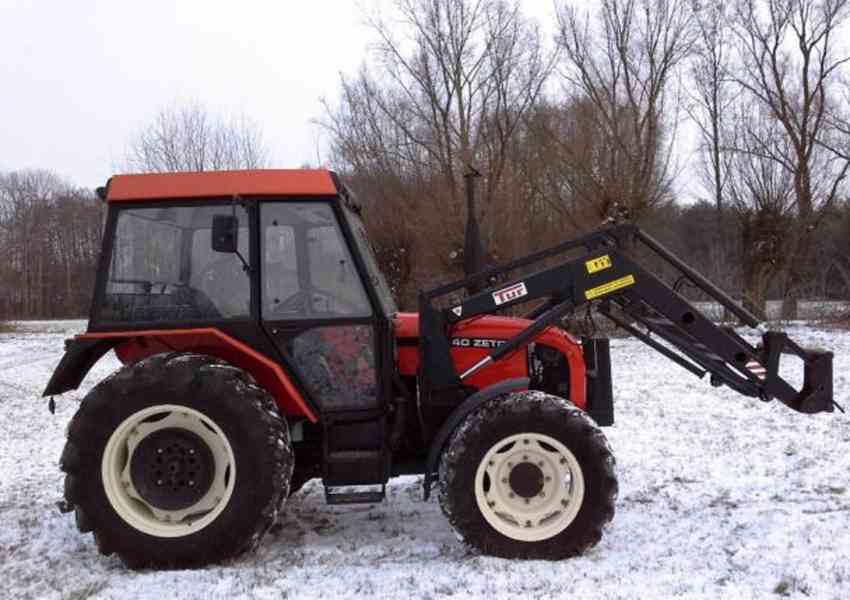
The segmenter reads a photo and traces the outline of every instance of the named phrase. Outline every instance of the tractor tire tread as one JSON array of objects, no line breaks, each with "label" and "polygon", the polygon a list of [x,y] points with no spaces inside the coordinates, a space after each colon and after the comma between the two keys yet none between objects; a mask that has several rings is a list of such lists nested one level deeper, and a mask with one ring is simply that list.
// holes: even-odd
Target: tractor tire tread
[{"label": "tractor tire tread", "polygon": [[[564,399],[537,391],[524,391],[494,398],[468,416],[454,431],[442,455],[439,467],[439,502],[443,512],[458,535],[473,550],[505,558],[526,558],[556,560],[577,556],[592,548],[601,540],[604,530],[613,518],[618,490],[614,455],[605,436],[585,413]],[[577,447],[584,458],[579,460],[586,478],[591,498],[586,499],[574,521],[562,532],[547,540],[529,543],[515,541],[498,533],[485,521],[478,508],[471,488],[477,463],[484,454],[480,441],[492,436],[494,430],[504,432],[504,437],[518,432],[514,423],[549,424],[555,428],[541,433],[556,431],[573,440],[571,449],[575,455]]]},{"label": "tractor tire tread", "polygon": [[[59,467],[65,472],[65,502],[74,509],[76,525],[82,533],[92,532],[99,552],[107,556],[115,554],[131,569],[149,568],[192,568],[237,557],[254,549],[278,519],[289,493],[289,485],[294,463],[294,458],[287,425],[270,394],[258,386],[251,375],[220,359],[200,354],[175,352],[155,355],[120,369],[94,387],[83,400],[68,428],[68,434]],[[247,438],[255,440],[270,457],[270,471],[276,475],[270,478],[271,491],[251,531],[243,532],[234,543],[211,542],[194,556],[158,557],[142,549],[129,546],[122,540],[121,532],[101,525],[101,519],[93,518],[97,511],[90,509],[85,482],[94,468],[99,470],[103,448],[93,448],[89,441],[91,434],[110,435],[99,424],[104,414],[121,414],[121,399],[126,397],[129,389],[151,388],[163,381],[169,381],[169,387],[182,386],[195,391],[205,387],[230,390],[242,405],[232,404],[231,409],[242,412]]]}]

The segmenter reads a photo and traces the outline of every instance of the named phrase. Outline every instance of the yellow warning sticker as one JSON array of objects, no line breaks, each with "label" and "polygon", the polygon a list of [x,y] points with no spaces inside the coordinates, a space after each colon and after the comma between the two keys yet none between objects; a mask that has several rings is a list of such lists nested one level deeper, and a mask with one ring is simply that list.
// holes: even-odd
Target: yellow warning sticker
[{"label": "yellow warning sticker", "polygon": [[635,279],[633,275],[630,275],[614,280],[602,285],[586,290],[585,295],[588,300],[591,300],[635,284]]},{"label": "yellow warning sticker", "polygon": [[611,260],[609,255],[603,255],[603,256],[590,260],[585,263],[588,273],[592,274],[597,272],[611,267],[612,265]]}]

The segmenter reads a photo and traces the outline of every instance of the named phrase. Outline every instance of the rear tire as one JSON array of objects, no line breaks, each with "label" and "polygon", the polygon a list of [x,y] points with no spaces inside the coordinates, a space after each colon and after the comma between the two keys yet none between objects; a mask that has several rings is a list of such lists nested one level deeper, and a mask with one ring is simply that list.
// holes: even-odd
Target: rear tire
[{"label": "rear tire", "polygon": [[536,390],[495,398],[468,416],[454,432],[442,456],[439,470],[440,504],[451,525],[466,544],[483,553],[508,558],[526,558],[556,560],[578,555],[595,545],[601,538],[603,529],[613,518],[618,486],[614,469],[615,460],[604,435],[587,415],[566,400]]},{"label": "rear tire", "polygon": [[255,547],[274,522],[288,494],[294,459],[287,427],[268,392],[258,387],[247,373],[220,360],[200,354],[159,354],[125,367],[90,390],[71,422],[60,466],[66,472],[65,493],[66,503],[73,506],[79,531],[91,531],[102,554],[116,553],[129,568],[174,568],[197,567],[235,557]]}]

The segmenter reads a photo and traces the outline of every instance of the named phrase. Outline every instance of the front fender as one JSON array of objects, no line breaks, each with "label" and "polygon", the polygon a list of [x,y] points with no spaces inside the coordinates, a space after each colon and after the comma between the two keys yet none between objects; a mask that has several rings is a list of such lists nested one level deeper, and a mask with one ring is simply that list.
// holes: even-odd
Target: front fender
[{"label": "front fender", "polygon": [[522,377],[503,381],[477,391],[457,406],[445,421],[431,442],[425,468],[423,483],[424,500],[428,501],[433,481],[433,474],[437,468],[437,463],[444,447],[449,438],[456,428],[466,417],[492,398],[511,392],[527,388],[530,381],[528,377]]}]

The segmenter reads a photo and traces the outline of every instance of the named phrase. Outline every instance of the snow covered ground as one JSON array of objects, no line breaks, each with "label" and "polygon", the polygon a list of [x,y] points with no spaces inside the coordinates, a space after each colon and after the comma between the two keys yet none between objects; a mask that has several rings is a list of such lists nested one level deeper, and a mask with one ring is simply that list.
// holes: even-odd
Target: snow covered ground
[{"label": "snow covered ground", "polygon": [[[758,598],[773,597],[850,598],[850,418],[839,413],[809,417],[797,414],[776,403],[766,405],[702,382],[634,340],[615,340],[613,346],[617,424],[606,430],[617,457],[621,491],[614,522],[600,544],[584,557],[558,563],[509,561],[473,555],[456,540],[434,499],[423,504],[417,477],[392,481],[387,502],[378,506],[330,507],[324,504],[320,485],[314,481],[291,499],[284,523],[251,555],[227,565],[195,571],[130,573],[116,559],[99,556],[91,538],[77,533],[70,515],[61,515],[53,504],[61,497],[62,479],[57,467],[65,426],[85,392],[118,365],[111,357],[91,372],[81,389],[57,399],[56,416],[51,416],[39,395],[61,354],[63,337],[83,323],[66,322],[0,335],[0,598],[346,598],[522,597],[527,598]],[[850,332],[794,328],[791,333],[802,343],[834,349],[836,400],[850,408]]]}]

